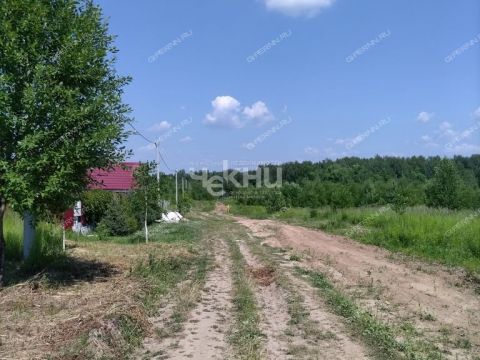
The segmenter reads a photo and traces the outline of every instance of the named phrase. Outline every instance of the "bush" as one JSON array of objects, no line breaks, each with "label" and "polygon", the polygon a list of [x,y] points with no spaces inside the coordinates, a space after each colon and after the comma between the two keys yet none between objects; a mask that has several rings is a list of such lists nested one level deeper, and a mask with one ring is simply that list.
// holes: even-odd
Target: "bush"
[{"label": "bush", "polygon": [[128,196],[116,195],[110,204],[102,220],[97,227],[97,232],[102,236],[123,236],[131,234],[139,229],[139,223],[133,214],[130,205]]},{"label": "bush", "polygon": [[453,161],[446,159],[441,161],[440,165],[435,168],[435,175],[427,187],[426,191],[427,201],[427,205],[433,207],[440,207],[452,209],[458,209],[461,205],[460,192],[463,184],[458,171]]},{"label": "bush", "polygon": [[271,213],[277,212],[286,207],[286,202],[285,198],[282,193],[278,190],[274,189],[274,190],[269,191],[266,193],[265,200],[265,205],[267,209],[268,212]]},{"label": "bush", "polygon": [[87,220],[90,223],[94,225],[100,222],[105,215],[108,209],[113,201],[113,193],[103,190],[88,190],[83,195],[82,202]]},{"label": "bush", "polygon": [[183,215],[187,214],[191,210],[192,206],[192,200],[188,194],[185,194],[180,200],[178,204],[178,211]]}]

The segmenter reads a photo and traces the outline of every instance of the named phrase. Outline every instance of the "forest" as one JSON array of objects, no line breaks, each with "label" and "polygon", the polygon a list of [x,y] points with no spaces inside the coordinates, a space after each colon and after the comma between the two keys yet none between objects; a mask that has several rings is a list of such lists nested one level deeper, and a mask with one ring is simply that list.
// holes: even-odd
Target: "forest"
[{"label": "forest", "polygon": [[[475,209],[480,207],[480,154],[468,157],[456,156],[452,159],[437,157],[428,157],[418,156],[406,158],[390,157],[359,158],[353,157],[317,162],[290,162],[279,165],[263,165],[263,174],[269,173],[271,183],[275,183],[277,175],[281,175],[281,185],[274,189],[257,186],[255,180],[250,180],[248,188],[236,188],[231,181],[224,180],[225,196],[235,198],[240,204],[251,205],[266,205],[273,198],[282,205],[296,207],[315,207],[328,206],[339,208],[391,204],[401,207],[405,206],[426,205],[432,207],[456,209]],[[197,200],[207,199],[211,197],[206,190],[202,188],[200,181],[190,180],[189,189],[192,197]],[[210,176],[223,174],[212,172]],[[242,173],[235,176],[240,180]]]}]

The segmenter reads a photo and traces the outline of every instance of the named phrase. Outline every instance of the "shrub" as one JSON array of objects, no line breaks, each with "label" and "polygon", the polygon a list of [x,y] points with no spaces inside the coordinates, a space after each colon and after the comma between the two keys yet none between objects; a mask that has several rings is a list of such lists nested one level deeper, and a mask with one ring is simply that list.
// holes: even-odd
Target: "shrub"
[{"label": "shrub", "polygon": [[185,194],[180,200],[178,204],[178,211],[183,215],[187,214],[191,209],[192,207],[192,200],[188,194]]},{"label": "shrub", "polygon": [[100,222],[105,215],[112,202],[114,197],[112,193],[104,190],[88,190],[83,195],[82,201],[86,217],[91,224],[96,224]]},{"label": "shrub", "polygon": [[129,201],[127,196],[118,195],[113,198],[102,220],[98,225],[97,230],[100,235],[107,236],[123,236],[131,234],[139,229],[139,224],[132,212]]},{"label": "shrub", "polygon": [[445,159],[441,161],[440,165],[435,168],[435,175],[427,187],[426,191],[427,201],[427,205],[433,207],[442,207],[452,209],[458,209],[460,206],[460,193],[462,185],[462,180],[454,163],[451,160]]},{"label": "shrub", "polygon": [[283,208],[285,208],[287,204],[285,198],[282,193],[278,190],[274,189],[274,190],[269,191],[266,193],[265,200],[265,205],[267,209],[268,212],[271,213],[279,211]]}]

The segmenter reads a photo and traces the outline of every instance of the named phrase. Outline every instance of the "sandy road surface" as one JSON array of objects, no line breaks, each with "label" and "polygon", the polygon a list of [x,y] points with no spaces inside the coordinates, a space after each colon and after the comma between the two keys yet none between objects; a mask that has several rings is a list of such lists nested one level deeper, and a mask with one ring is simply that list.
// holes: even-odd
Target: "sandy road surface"
[{"label": "sandy road surface", "polygon": [[[232,304],[231,299],[232,284],[230,263],[226,246],[222,240],[217,240],[215,259],[215,267],[210,273],[202,290],[201,300],[191,313],[183,330],[180,334],[160,340],[154,336],[145,340],[142,353],[138,358],[143,359],[196,359],[200,360],[209,359],[228,359],[230,353],[226,336],[230,322]],[[165,321],[165,317],[156,322],[161,326]]]},{"label": "sandy road surface", "polygon": [[352,240],[297,226],[293,226],[270,220],[257,220],[237,218],[238,222],[251,230],[253,234],[269,245],[302,252],[307,266],[319,269],[328,274],[334,282],[356,297],[361,305],[388,321],[408,320],[425,333],[450,358],[470,359],[480,355],[480,296],[467,286],[462,286],[462,281],[459,275],[441,266],[422,264],[417,261],[397,260],[389,252],[377,247],[363,245]]},{"label": "sandy road surface", "polygon": [[[304,300],[303,305],[309,316],[318,338],[313,343],[297,332],[286,334],[290,320],[288,312],[288,300],[286,291],[273,282],[267,286],[258,286],[256,290],[257,301],[260,306],[262,321],[261,328],[266,336],[265,350],[267,359],[320,359],[357,360],[368,359],[367,350],[357,341],[351,338],[339,318],[330,312],[324,303],[315,294],[315,290],[289,273],[290,268],[286,268],[284,273],[292,284],[294,292],[300,294]],[[254,256],[244,242],[239,242],[240,249],[248,265],[252,268],[260,268],[264,265]],[[288,352],[293,347],[305,349],[295,354]]]}]

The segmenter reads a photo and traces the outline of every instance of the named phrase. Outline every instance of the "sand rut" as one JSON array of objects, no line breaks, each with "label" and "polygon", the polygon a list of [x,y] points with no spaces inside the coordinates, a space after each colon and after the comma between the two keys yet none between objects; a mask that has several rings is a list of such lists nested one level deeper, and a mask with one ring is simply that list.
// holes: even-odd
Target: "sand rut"
[{"label": "sand rut", "polygon": [[177,336],[160,341],[155,339],[150,339],[144,344],[149,353],[154,355],[142,357],[150,359],[196,359],[200,360],[207,359],[226,359],[229,352],[227,339],[225,335],[230,324],[231,308],[231,295],[232,287],[230,262],[224,242],[219,240],[217,244],[215,259],[215,267],[208,276],[198,304],[193,310],[182,332]]},{"label": "sand rut", "polygon": [[[267,338],[265,347],[267,359],[366,359],[365,352],[362,346],[349,339],[339,319],[324,308],[319,300],[314,298],[314,290],[310,287],[289,274],[286,274],[294,289],[287,290],[301,293],[304,300],[304,305],[311,321],[309,325],[303,324],[314,328],[300,331],[289,326],[291,318],[288,309],[288,295],[286,290],[282,288],[274,281],[267,285],[263,282],[264,277],[262,275],[256,294],[258,302],[261,308],[262,318],[261,330],[266,334]],[[256,269],[264,269],[263,264],[251,253],[249,247],[240,240],[239,245],[241,251],[249,266]],[[304,336],[305,332],[315,333],[314,338]],[[281,271],[278,267],[277,271]]]}]

